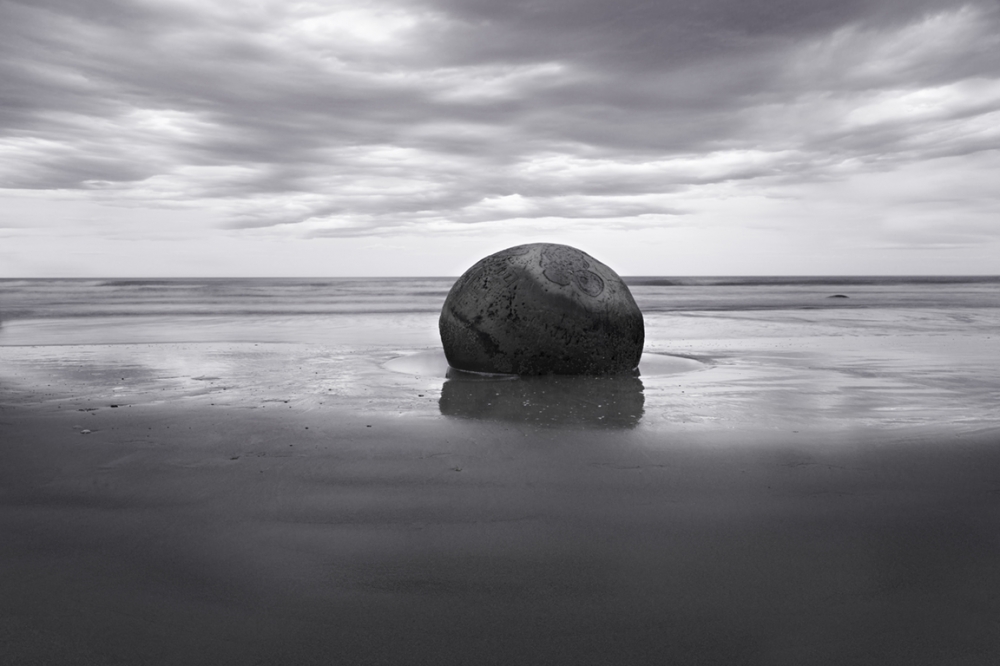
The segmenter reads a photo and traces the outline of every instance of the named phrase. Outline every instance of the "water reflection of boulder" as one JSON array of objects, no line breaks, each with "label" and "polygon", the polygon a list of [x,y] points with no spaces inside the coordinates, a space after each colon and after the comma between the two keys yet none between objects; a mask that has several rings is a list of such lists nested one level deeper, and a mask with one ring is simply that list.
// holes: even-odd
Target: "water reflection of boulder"
[{"label": "water reflection of boulder", "polygon": [[528,376],[512,378],[486,377],[450,370],[442,391],[439,407],[443,415],[457,417],[527,423],[545,426],[566,427],[631,428],[637,425],[642,417],[644,409],[643,383],[638,376],[564,376],[560,375]]}]

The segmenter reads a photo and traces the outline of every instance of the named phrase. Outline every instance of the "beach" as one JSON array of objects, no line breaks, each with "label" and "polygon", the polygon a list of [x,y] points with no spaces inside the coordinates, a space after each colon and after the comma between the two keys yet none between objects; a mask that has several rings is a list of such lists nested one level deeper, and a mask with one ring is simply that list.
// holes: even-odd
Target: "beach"
[{"label": "beach", "polygon": [[0,662],[16,664],[609,664],[993,664],[1000,661],[1000,301],[997,279],[628,279],[646,322],[646,350],[636,378],[475,378],[448,371],[437,337],[437,315],[450,279],[374,281],[0,281],[0,568]]}]

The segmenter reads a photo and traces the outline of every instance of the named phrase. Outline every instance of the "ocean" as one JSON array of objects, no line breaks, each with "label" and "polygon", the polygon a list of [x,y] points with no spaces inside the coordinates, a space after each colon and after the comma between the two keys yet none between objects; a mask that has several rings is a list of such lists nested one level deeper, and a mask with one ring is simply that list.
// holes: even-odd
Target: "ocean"
[{"label": "ocean", "polygon": [[[644,423],[827,428],[923,426],[964,430],[1000,426],[1000,277],[844,277],[631,277],[626,280],[645,318],[646,341],[640,379],[631,390],[642,397]],[[376,392],[375,403],[400,404],[403,411],[427,407],[410,404],[398,373],[423,377],[419,389],[444,391],[446,368],[441,357],[436,318],[454,278],[330,279],[45,279],[0,281],[0,381],[28,392],[43,387],[54,396],[106,394],[106,386],[86,381],[126,366],[136,379],[115,394],[148,395],[169,386],[180,395],[205,390],[197,376],[240,377],[242,390],[262,394],[277,385],[300,402],[313,404],[334,385],[345,402]],[[521,382],[516,390],[534,390],[535,383]],[[525,402],[519,392],[510,398],[515,407]],[[305,366],[320,368],[308,373],[295,372]],[[504,418],[517,418],[518,408]]]},{"label": "ocean", "polygon": [[[426,278],[238,279],[0,279],[0,322],[28,319],[54,319],[79,317],[200,316],[261,317],[276,316],[328,316],[387,313],[396,314],[437,313],[456,277]],[[688,277],[645,277],[624,278],[644,313],[725,311],[784,310],[901,309],[994,310],[1000,307],[1000,276]]]}]

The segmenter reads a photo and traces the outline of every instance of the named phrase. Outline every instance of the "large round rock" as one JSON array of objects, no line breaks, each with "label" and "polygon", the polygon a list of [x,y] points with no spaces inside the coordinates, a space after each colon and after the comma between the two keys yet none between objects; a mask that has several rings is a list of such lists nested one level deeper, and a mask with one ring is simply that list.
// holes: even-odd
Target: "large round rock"
[{"label": "large round rock", "polygon": [[640,360],[644,339],[643,317],[626,285],[614,271],[585,253],[565,245],[538,243],[513,247],[486,257],[470,268],[454,285],[444,303],[439,324],[445,354],[451,367],[476,372],[527,374],[612,374],[633,371]]}]

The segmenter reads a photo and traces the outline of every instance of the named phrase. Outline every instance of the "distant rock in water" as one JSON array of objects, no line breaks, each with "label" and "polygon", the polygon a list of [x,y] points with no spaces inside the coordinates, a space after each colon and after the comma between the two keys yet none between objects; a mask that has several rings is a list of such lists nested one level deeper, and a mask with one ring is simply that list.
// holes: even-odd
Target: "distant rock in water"
[{"label": "distant rock in water", "polygon": [[565,245],[540,243],[515,246],[482,259],[459,278],[446,298],[438,324],[445,353],[451,367],[467,371],[529,375],[551,374],[598,375],[632,372],[638,365],[644,344],[644,319],[627,286],[613,270],[581,251]]},{"label": "distant rock in water", "polygon": [[843,299],[850,298],[846,295],[840,294],[837,294],[829,296],[826,298],[845,298]]}]

